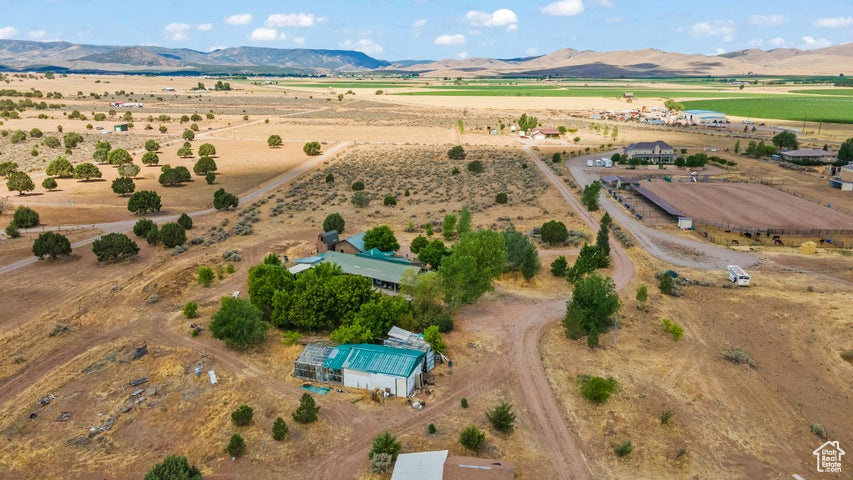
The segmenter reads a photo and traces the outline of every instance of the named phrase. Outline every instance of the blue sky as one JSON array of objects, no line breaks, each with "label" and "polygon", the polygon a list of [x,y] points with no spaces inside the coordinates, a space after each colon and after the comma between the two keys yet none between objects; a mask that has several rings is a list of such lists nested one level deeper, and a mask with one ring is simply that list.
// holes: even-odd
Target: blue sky
[{"label": "blue sky", "polygon": [[354,49],[385,60],[466,58],[473,57],[509,58],[549,53],[562,48],[603,51],[655,48],[667,51],[710,54],[755,47],[765,49],[788,47],[808,49],[853,42],[853,0],[704,0],[665,1],[661,0],[532,0],[511,2],[448,0],[250,1],[241,2],[153,0],[96,1],[90,0],[3,0],[3,13],[0,17],[0,38],[116,45],[156,45],[205,51],[232,46],[258,46],[284,48]]}]

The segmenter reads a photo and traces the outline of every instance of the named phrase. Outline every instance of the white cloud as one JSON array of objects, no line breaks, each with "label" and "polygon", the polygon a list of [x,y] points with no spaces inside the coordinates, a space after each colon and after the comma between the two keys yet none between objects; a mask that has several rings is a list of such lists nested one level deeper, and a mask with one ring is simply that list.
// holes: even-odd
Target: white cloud
[{"label": "white cloud", "polygon": [[513,31],[517,29],[518,18],[515,12],[509,9],[503,8],[495,11],[491,13],[471,10],[467,12],[466,17],[473,27],[494,27],[507,26],[507,31]]},{"label": "white cloud", "polygon": [[356,41],[348,40],[341,43],[339,46],[346,49],[357,50],[369,55],[374,55],[381,54],[384,50],[382,46],[369,39],[360,39]]},{"label": "white cloud", "polygon": [[804,36],[800,38],[802,39],[801,49],[815,49],[827,47],[832,45],[831,41],[825,38],[821,38],[817,39],[811,36]]},{"label": "white cloud", "polygon": [[225,18],[225,23],[229,25],[244,25],[249,24],[252,20],[252,15],[248,13],[242,14],[237,14],[229,16]]},{"label": "white cloud", "polygon": [[613,8],[614,4],[609,0],[595,0],[596,1],[594,2],[600,6],[607,8]]},{"label": "white cloud", "polygon": [[420,19],[416,21],[412,24],[413,29],[414,28],[420,28],[424,27],[427,23],[427,19]]},{"label": "white cloud", "polygon": [[0,28],[0,39],[5,39],[16,36],[18,32],[16,28],[9,26],[4,27]]},{"label": "white cloud", "polygon": [[303,37],[296,37],[292,39],[292,42],[297,45],[303,45],[306,43],[306,39]]},{"label": "white cloud", "polygon": [[434,43],[436,45],[459,45],[465,43],[465,36],[461,34],[444,34],[435,38]]},{"label": "white cloud", "polygon": [[749,17],[750,23],[757,26],[776,26],[781,25],[786,22],[785,16],[778,14],[774,14],[770,15],[753,15]]},{"label": "white cloud", "polygon": [[583,13],[584,7],[582,0],[561,0],[540,8],[541,12],[546,15],[557,16],[574,16]]},{"label": "white cloud", "polygon": [[185,41],[189,39],[188,31],[189,31],[191,27],[190,24],[173,22],[164,27],[165,33],[166,38],[173,41]]},{"label": "white cloud", "polygon": [[28,34],[29,37],[35,39],[41,39],[45,37],[47,33],[45,30],[35,30],[33,31],[29,31]]},{"label": "white cloud", "polygon": [[265,27],[311,27],[317,24],[326,22],[326,18],[313,15],[315,14],[301,12],[296,14],[282,14],[278,13],[269,15],[265,22]]},{"label": "white cloud", "polygon": [[813,25],[817,27],[828,28],[844,28],[848,27],[853,26],[853,17],[836,17],[832,18],[820,18],[814,21]]},{"label": "white cloud", "polygon": [[266,42],[273,41],[279,38],[279,34],[276,29],[266,28],[260,27],[253,30],[250,35],[250,39],[256,41],[261,41]]},{"label": "white cloud", "polygon": [[196,26],[196,29],[200,31],[208,31],[212,30],[213,26],[212,23],[203,23],[205,24],[200,24]]},{"label": "white cloud", "polygon": [[464,60],[468,58],[468,54],[467,51],[460,51],[462,52],[458,52],[456,56],[461,60]]},{"label": "white cloud", "polygon": [[735,29],[733,20],[717,20],[713,22],[700,22],[693,25],[690,30],[691,35],[695,37],[712,37],[717,36],[722,37],[722,40],[726,42],[730,42],[734,40]]},{"label": "white cloud", "polygon": [[715,55],[719,55],[724,53],[727,51],[724,49],[720,48],[716,48],[714,53]]},{"label": "white cloud", "polygon": [[223,45],[218,45],[216,46],[211,46],[208,51],[224,50],[225,49],[230,47]]},{"label": "white cloud", "polygon": [[784,38],[780,37],[774,37],[767,42],[772,46],[776,48],[784,47],[786,46],[786,42]]},{"label": "white cloud", "polygon": [[538,55],[538,48],[534,47],[532,47],[525,50],[525,54],[528,56],[534,56]]}]

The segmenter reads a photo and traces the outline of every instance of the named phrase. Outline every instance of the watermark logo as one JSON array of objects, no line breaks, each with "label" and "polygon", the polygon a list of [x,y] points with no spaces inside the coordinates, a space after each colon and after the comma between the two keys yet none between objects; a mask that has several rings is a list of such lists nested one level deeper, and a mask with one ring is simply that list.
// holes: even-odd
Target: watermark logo
[{"label": "watermark logo", "polygon": [[826,473],[839,473],[842,471],[841,456],[845,455],[845,453],[840,447],[838,441],[827,441],[812,453],[816,456],[817,468],[817,472]]}]

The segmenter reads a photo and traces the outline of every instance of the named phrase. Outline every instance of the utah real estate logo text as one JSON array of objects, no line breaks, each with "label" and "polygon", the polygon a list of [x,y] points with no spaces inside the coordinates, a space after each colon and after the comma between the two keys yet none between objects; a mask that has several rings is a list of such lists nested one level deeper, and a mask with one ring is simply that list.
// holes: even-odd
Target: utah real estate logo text
[{"label": "utah real estate logo text", "polygon": [[841,456],[846,453],[840,448],[838,441],[827,441],[812,453],[817,457],[817,471],[823,473],[841,473]]}]

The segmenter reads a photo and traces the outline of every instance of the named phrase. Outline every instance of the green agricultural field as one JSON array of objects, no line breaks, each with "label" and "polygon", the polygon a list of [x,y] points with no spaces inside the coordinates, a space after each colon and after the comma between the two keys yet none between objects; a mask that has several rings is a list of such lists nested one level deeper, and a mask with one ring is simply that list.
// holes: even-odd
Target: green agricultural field
[{"label": "green agricultural field", "polygon": [[761,96],[757,94],[743,93],[735,91],[699,90],[678,90],[619,88],[573,87],[533,86],[497,86],[493,87],[473,86],[430,86],[421,91],[394,93],[398,95],[434,96],[487,96],[491,97],[504,96],[561,97],[617,97],[621,98],[626,91],[630,91],[638,98],[730,98],[748,98]]},{"label": "green agricultural field", "polygon": [[792,90],[791,93],[808,94],[822,95],[843,96],[848,96],[853,97],[853,88],[835,88],[833,89],[814,89],[796,90]]},{"label": "green agricultural field", "polygon": [[777,96],[754,98],[687,101],[683,102],[686,109],[704,109],[718,111],[731,115],[746,117],[788,120],[819,121],[835,123],[853,123],[853,97],[834,97],[828,98],[797,96]]},{"label": "green agricultural field", "polygon": [[409,83],[402,81],[396,83],[386,82],[358,81],[354,82],[305,82],[283,83],[279,83],[279,86],[293,87],[314,88],[352,89],[353,88],[370,88],[385,89],[396,88],[415,87],[422,86],[423,82],[418,81]]}]

